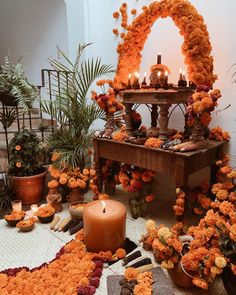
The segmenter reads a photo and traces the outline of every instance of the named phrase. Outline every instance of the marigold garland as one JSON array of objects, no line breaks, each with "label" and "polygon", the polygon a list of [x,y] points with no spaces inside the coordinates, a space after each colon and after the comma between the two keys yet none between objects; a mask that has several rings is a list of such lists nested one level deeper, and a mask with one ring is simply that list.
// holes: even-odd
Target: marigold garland
[{"label": "marigold garland", "polygon": [[45,263],[38,267],[31,269],[25,267],[13,269],[8,269],[0,273],[0,291],[1,295],[16,295],[20,294],[29,295],[35,295],[42,294],[46,295],[55,294],[59,295],[68,294],[86,294],[90,295],[95,294],[96,289],[99,285],[103,267],[103,262],[106,262],[112,258],[112,254],[108,252],[92,253],[87,251],[85,246],[81,239],[82,235],[78,235],[76,239],[71,241],[58,252],[55,259],[48,263]]},{"label": "marigold garland", "polygon": [[159,2],[155,1],[148,6],[143,6],[143,12],[134,19],[131,25],[124,26],[127,30],[122,43],[118,44],[117,50],[119,57],[118,59],[117,72],[115,79],[115,89],[122,89],[127,84],[129,72],[130,73],[138,71],[141,61],[141,52],[148,37],[151,31],[151,27],[159,17],[164,18],[171,17],[176,25],[180,29],[180,33],[184,38],[184,42],[182,46],[182,51],[185,56],[185,62],[188,68],[189,79],[198,85],[203,85],[212,86],[216,79],[216,77],[213,72],[213,58],[211,54],[211,46],[208,33],[207,28],[201,15],[199,15],[196,9],[189,1],[183,0],[163,0]]}]

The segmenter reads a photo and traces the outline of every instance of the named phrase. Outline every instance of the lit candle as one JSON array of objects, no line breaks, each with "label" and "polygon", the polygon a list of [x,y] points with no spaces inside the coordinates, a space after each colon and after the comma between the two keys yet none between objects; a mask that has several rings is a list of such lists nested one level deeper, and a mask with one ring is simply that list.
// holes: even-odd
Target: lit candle
[{"label": "lit candle", "polygon": [[13,211],[22,211],[22,201],[20,200],[15,200],[13,201],[12,202],[12,207]]},{"label": "lit candle", "polygon": [[159,52],[157,56],[157,64],[161,64],[161,52]]},{"label": "lit candle", "polygon": [[183,71],[181,67],[179,71],[180,73],[179,81],[180,80],[182,80],[182,77]]},{"label": "lit candle", "polygon": [[124,246],[126,235],[126,210],[125,206],[121,203],[113,200],[106,200],[102,201],[98,200],[99,201],[94,201],[85,206],[83,213],[84,231],[84,238],[85,244],[88,250],[93,252],[106,251],[110,250],[113,254],[116,249]]},{"label": "lit candle", "polygon": [[140,87],[139,80],[139,76],[140,76],[138,72],[135,72],[134,74],[135,78],[133,84],[133,88],[135,89],[139,89]]},{"label": "lit candle", "polygon": [[131,78],[131,72],[128,76],[128,82],[127,89],[132,89]]}]

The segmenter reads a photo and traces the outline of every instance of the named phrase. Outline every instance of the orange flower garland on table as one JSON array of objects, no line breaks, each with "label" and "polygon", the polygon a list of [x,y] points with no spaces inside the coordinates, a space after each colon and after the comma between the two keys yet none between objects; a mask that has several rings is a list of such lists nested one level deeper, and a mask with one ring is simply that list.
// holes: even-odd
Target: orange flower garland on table
[{"label": "orange flower garland on table", "polygon": [[189,2],[185,0],[163,0],[159,2],[155,1],[148,6],[143,6],[143,12],[134,19],[131,25],[126,26],[127,32],[123,39],[124,41],[118,44],[117,51],[119,55],[116,78],[115,76],[115,89],[122,89],[127,84],[129,72],[130,73],[138,71],[141,61],[141,52],[148,37],[151,31],[151,27],[159,17],[164,18],[170,16],[180,30],[180,34],[184,36],[184,42],[182,46],[182,51],[185,56],[185,63],[187,64],[189,77],[191,81],[198,85],[203,85],[212,86],[216,79],[216,77],[213,73],[213,58],[211,55],[211,50],[212,50],[207,29],[203,19],[198,13],[194,6]]},{"label": "orange flower garland on table", "polygon": [[52,261],[30,270],[29,268],[25,267],[13,269],[8,269],[0,273],[0,295],[16,295],[20,294],[29,295],[36,295],[41,294],[48,295],[55,294],[59,295],[68,294],[81,294],[91,295],[95,294],[96,289],[99,285],[103,267],[103,263],[112,259],[112,253],[107,252],[93,253],[87,252],[85,245],[80,239],[84,236],[79,233],[74,241],[73,240],[63,247]]}]

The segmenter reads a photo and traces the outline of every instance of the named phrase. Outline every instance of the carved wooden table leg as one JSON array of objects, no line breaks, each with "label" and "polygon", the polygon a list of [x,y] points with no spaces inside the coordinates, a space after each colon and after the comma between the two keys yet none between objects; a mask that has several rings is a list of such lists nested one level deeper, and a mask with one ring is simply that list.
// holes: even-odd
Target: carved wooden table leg
[{"label": "carved wooden table leg", "polygon": [[160,109],[160,128],[159,137],[161,140],[165,140],[167,139],[168,123],[169,117],[168,119],[169,110],[169,106],[170,108],[171,104],[161,104],[163,105],[159,105]]},{"label": "carved wooden table leg", "polygon": [[157,109],[157,105],[154,105],[153,103],[151,111],[151,127],[157,127],[157,122],[158,116]]},{"label": "carved wooden table leg", "polygon": [[126,112],[125,120],[126,126],[126,130],[129,136],[133,136],[133,127],[132,120],[133,122],[132,117],[132,108],[133,104],[125,104]]}]

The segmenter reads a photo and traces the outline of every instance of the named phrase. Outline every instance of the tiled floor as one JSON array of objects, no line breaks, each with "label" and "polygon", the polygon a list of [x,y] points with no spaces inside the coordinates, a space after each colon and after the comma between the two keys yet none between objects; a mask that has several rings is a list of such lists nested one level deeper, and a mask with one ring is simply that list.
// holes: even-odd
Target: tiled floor
[{"label": "tiled floor", "polygon": [[[36,228],[31,232],[27,233],[18,234],[17,229],[7,228],[4,221],[0,221],[0,251],[1,255],[0,264],[0,270],[10,267],[15,267],[25,265],[31,267],[37,266],[46,261],[50,261],[61,246],[73,238],[67,233],[52,232],[49,228],[49,225],[37,224]],[[166,195],[166,199],[162,199],[157,196],[156,200],[150,204],[146,218],[146,220],[152,218],[159,224],[171,225],[174,221],[174,217],[172,211],[173,199],[167,197],[174,194],[174,187],[166,187]],[[138,241],[143,233],[145,232],[145,220],[141,218],[134,220],[130,215],[129,210],[127,210],[127,237],[137,243],[144,255],[149,256],[155,264],[152,252],[144,251]],[[173,286],[176,295],[188,295],[192,294],[197,295],[226,295],[224,288],[220,279],[219,279],[210,287],[209,291],[205,292],[198,289],[184,290],[175,286],[175,285],[170,282]],[[97,290],[96,294],[101,295],[107,295],[106,286],[106,280],[107,276],[117,274],[123,274],[124,270],[120,261],[105,269],[101,280],[101,284]],[[126,204],[126,206],[131,195],[126,193],[119,189],[113,198]],[[68,213],[66,209],[67,205],[65,205],[65,210],[59,214],[63,217],[67,217]],[[190,224],[193,222],[193,217],[190,213],[186,221]]]}]

